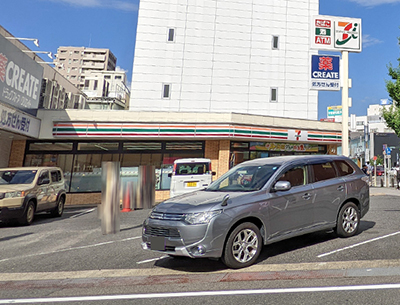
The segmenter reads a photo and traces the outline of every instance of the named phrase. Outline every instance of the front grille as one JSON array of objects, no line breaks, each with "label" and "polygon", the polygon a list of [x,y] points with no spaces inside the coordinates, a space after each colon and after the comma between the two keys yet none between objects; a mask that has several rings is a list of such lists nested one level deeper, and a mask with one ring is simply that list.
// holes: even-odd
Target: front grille
[{"label": "front grille", "polygon": [[178,214],[171,213],[167,213],[155,212],[153,211],[150,216],[150,218],[155,219],[161,220],[178,221],[182,220],[185,214],[178,213]]},{"label": "front grille", "polygon": [[145,226],[144,230],[146,235],[155,236],[165,237],[180,238],[180,234],[178,230],[176,229],[169,228],[155,227],[149,226]]}]

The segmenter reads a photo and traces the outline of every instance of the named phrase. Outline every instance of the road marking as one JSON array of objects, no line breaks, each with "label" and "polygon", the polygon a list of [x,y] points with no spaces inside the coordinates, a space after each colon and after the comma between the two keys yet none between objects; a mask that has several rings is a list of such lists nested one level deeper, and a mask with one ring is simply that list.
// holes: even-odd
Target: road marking
[{"label": "road marking", "polygon": [[142,261],[137,262],[136,264],[141,264],[151,262],[160,260],[169,256],[167,255],[163,256],[158,258],[150,259]]},{"label": "road marking", "polygon": [[15,259],[19,259],[24,258],[38,256],[52,254],[82,249],[95,247],[118,242],[122,242],[131,240],[140,239],[141,237],[142,236],[138,236],[134,237],[126,238],[124,239],[111,241],[105,242],[89,245],[77,247],[63,249],[52,251],[33,254],[8,258],[2,259],[0,259],[0,263],[3,262]]},{"label": "road marking", "polygon": [[359,243],[349,246],[339,249],[333,251],[318,255],[317,257],[319,258],[323,257],[339,252],[353,248],[369,243],[379,240],[389,237],[394,236],[400,234],[400,231],[393,233],[379,237]]},{"label": "road marking", "polygon": [[[187,274],[186,271],[172,269],[156,268],[139,268],[135,269],[113,269],[91,270],[68,271],[50,272],[35,272],[19,273],[15,272],[7,273],[0,273],[0,282],[8,281],[9,282],[47,280],[80,279],[85,278],[115,278],[124,277],[147,276],[166,276]],[[212,271],[208,273],[215,274],[248,273],[257,272],[274,272],[297,271],[339,270],[365,269],[378,268],[400,268],[400,259],[394,259],[392,260],[347,261],[331,262],[322,262],[283,264],[260,264],[254,265],[241,269],[227,269]],[[191,274],[205,274],[205,272],[191,272]]]},{"label": "road marking", "polygon": [[400,284],[379,284],[377,285],[367,285],[345,286],[312,287],[288,288],[266,289],[240,290],[207,291],[189,292],[154,293],[144,294],[111,295],[91,296],[62,297],[44,298],[16,299],[0,299],[0,304],[18,304],[27,303],[31,304],[38,303],[46,303],[75,302],[92,301],[119,300],[167,298],[190,297],[224,296],[241,295],[251,295],[272,294],[295,293],[333,292],[348,291],[377,290],[400,289]]},{"label": "road marking", "polygon": [[93,208],[88,210],[87,210],[75,215],[74,215],[69,218],[75,218],[91,212],[95,210],[97,208]]}]

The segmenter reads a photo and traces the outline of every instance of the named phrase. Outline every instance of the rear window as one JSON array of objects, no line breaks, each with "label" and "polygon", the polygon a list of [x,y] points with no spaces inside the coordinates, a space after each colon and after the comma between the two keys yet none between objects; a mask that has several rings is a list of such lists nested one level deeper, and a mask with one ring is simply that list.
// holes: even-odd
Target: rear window
[{"label": "rear window", "polygon": [[51,172],[51,179],[53,182],[57,182],[61,181],[61,175],[60,171],[56,170],[52,171]]},{"label": "rear window", "polygon": [[322,181],[334,178],[336,177],[336,172],[335,170],[332,162],[325,162],[327,163],[313,164],[311,165],[313,170],[314,178],[314,182]]},{"label": "rear window", "polygon": [[336,165],[338,170],[339,176],[344,176],[352,174],[354,171],[354,170],[351,166],[351,165],[346,162],[342,160],[338,161],[334,161]]},{"label": "rear window", "polygon": [[195,162],[197,163],[176,163],[175,171],[175,175],[198,175],[207,174],[209,171],[209,163],[205,162],[199,163]]}]

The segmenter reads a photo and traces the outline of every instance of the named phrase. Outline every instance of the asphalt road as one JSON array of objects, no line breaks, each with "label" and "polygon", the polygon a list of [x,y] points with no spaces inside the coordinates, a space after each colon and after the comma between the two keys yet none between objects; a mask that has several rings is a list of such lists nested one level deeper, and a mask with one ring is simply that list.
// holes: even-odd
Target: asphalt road
[{"label": "asphalt road", "polygon": [[400,298],[400,196],[372,196],[370,212],[362,220],[359,234],[349,239],[338,238],[331,232],[315,233],[266,246],[256,264],[248,268],[237,270],[227,269],[221,262],[204,259],[172,258],[160,254],[142,250],[140,246],[141,225],[149,210],[141,210],[121,214],[121,230],[118,234],[102,235],[96,208],[67,208],[62,218],[51,218],[47,215],[38,215],[32,225],[27,227],[0,224],[0,304],[18,303],[45,304],[51,303],[86,304],[164,304],[168,303],[187,304],[244,304],[396,304]]}]

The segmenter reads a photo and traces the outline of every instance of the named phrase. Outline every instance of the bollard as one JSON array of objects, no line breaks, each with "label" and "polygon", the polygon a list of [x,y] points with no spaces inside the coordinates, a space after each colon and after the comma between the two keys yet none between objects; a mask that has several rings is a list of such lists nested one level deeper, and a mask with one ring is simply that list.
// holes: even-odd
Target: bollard
[{"label": "bollard", "polygon": [[101,176],[102,180],[101,199],[101,204],[99,207],[99,217],[101,220],[102,234],[114,234],[120,231],[119,217],[120,207],[120,198],[119,200],[120,192],[120,166],[119,162],[102,162],[102,172]]},{"label": "bollard", "polygon": [[142,209],[150,209],[154,206],[155,200],[155,166],[139,166],[139,173],[138,178],[139,176],[138,191],[138,197],[137,208]]}]

